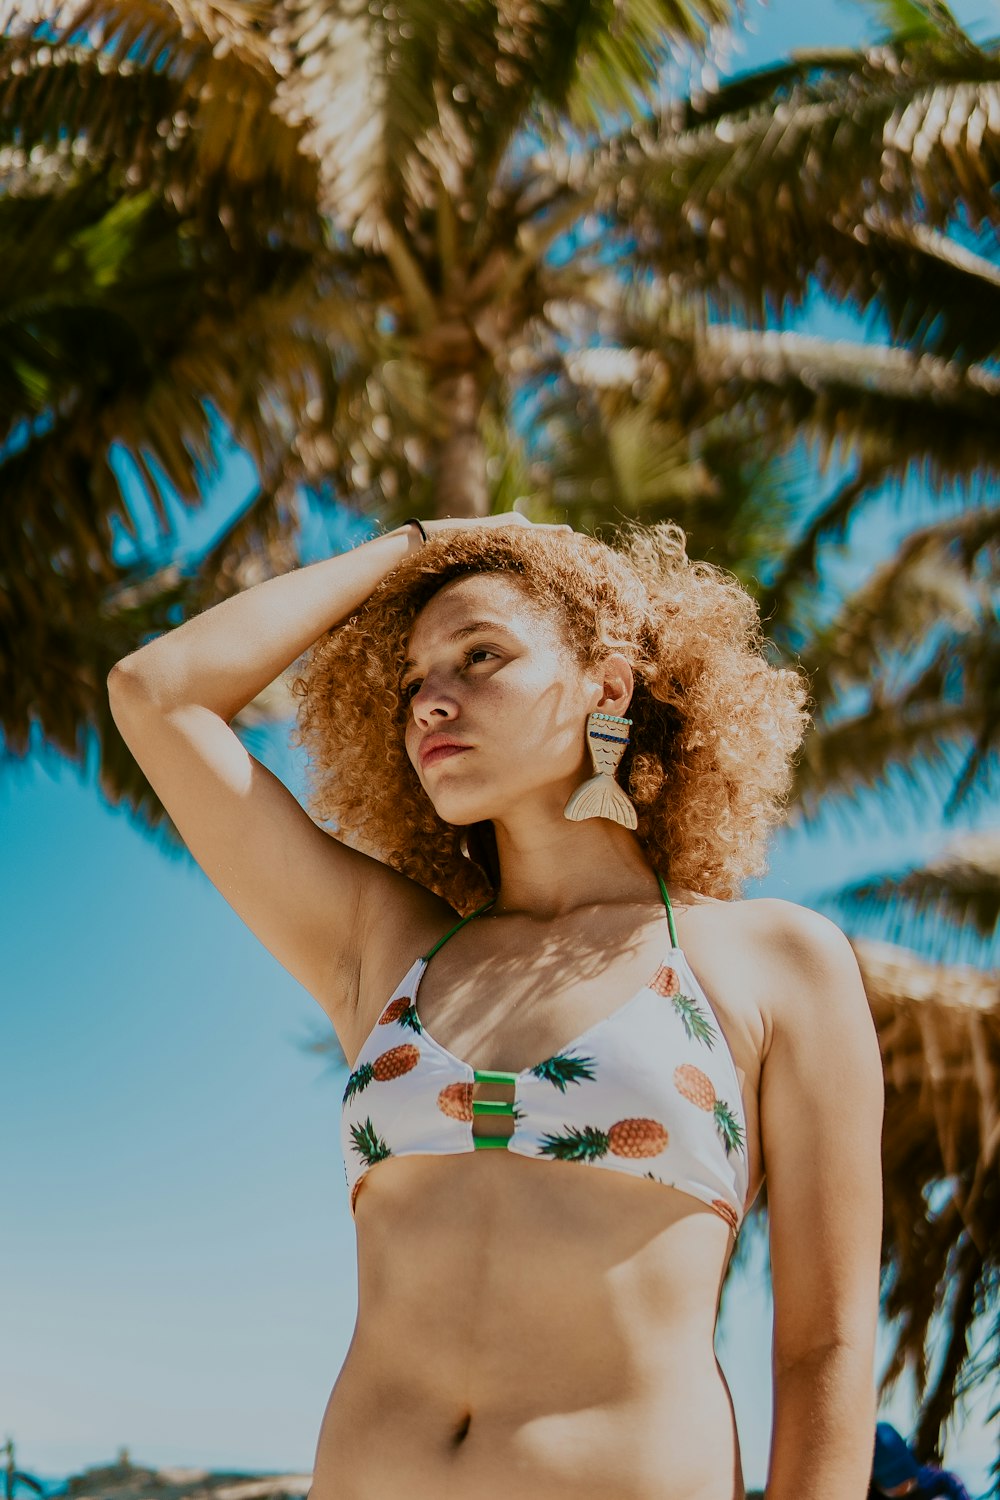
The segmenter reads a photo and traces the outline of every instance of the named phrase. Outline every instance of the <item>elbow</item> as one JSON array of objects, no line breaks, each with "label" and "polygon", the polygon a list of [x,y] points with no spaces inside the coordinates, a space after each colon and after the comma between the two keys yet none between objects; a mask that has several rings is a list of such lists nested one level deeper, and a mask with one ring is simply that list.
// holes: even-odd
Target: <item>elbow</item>
[{"label": "elbow", "polygon": [[122,703],[150,699],[150,683],[145,671],[135,663],[135,652],[115,662],[107,675],[106,684],[109,703],[113,705]]},{"label": "elbow", "polygon": [[874,1431],[878,1401],[875,1376],[875,1350],[858,1342],[837,1342],[781,1359],[773,1359],[773,1385],[776,1400],[813,1403],[817,1400],[850,1414],[850,1425],[869,1427]]},{"label": "elbow", "polygon": [[134,684],[137,675],[132,664],[132,657],[129,655],[115,662],[108,673],[106,678],[107,690],[110,697],[123,691],[126,687]]},{"label": "elbow", "polygon": [[185,679],[182,671],[164,653],[154,651],[152,655],[145,654],[157,643],[152,642],[115,662],[106,678],[108,698],[114,717],[116,708],[123,714],[154,712],[161,715],[194,700],[188,696],[184,688]]},{"label": "elbow", "polygon": [[773,1368],[776,1375],[789,1375],[827,1369],[832,1365],[873,1369],[875,1351],[873,1339],[845,1337],[835,1337],[791,1350],[781,1350],[775,1347],[773,1351]]}]

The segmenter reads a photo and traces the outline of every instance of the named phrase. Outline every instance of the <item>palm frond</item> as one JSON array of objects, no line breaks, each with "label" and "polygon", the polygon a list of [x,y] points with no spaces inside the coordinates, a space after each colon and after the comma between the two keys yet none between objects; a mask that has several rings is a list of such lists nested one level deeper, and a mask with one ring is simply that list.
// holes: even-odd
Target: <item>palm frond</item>
[{"label": "palm frond", "polygon": [[[839,694],[889,673],[891,662],[913,659],[913,640],[927,640],[946,627],[957,635],[980,635],[987,626],[990,610],[989,570],[981,567],[984,552],[994,552],[1000,543],[1000,513],[994,506],[982,505],[913,530],[899,543],[894,553],[841,602],[832,621],[800,646],[800,660],[810,673],[813,693],[824,708],[832,705]],[[810,566],[797,578],[790,563],[784,563],[781,578],[808,585],[815,574]]]},{"label": "palm frond", "polygon": [[941,39],[952,46],[972,46],[970,38],[957,22],[951,10],[940,0],[857,0],[863,7],[873,13],[880,23],[885,41],[916,40],[931,42]]},{"label": "palm frond", "polygon": [[648,110],[672,47],[705,40],[708,29],[730,17],[729,0],[649,0],[641,6],[624,6],[612,0],[591,0],[586,4],[464,4],[457,0],[408,0],[391,8],[367,7],[352,13],[323,0],[282,0],[279,39],[289,48],[291,63],[277,91],[277,106],[292,127],[308,122],[303,146],[321,166],[323,207],[356,244],[380,249],[384,223],[404,223],[413,234],[435,210],[438,183],[442,183],[458,207],[460,220],[472,227],[487,210],[499,167],[518,130],[539,114],[564,117],[579,128],[600,127],[605,111],[625,110],[635,119]]},{"label": "palm frond", "polygon": [[[768,583],[758,594],[758,602],[763,620],[767,620],[771,636],[791,640],[799,623],[786,619],[790,596],[810,587],[815,582],[822,548],[826,544],[842,540],[861,506],[881,475],[881,470],[859,467],[838,485],[832,496],[818,507],[788,551],[780,558]],[[801,641],[795,641],[796,647],[801,647]]]},{"label": "palm frond", "polygon": [[62,157],[61,174],[66,178],[83,163],[111,165],[125,183],[159,187],[179,211],[210,220],[221,211],[234,223],[244,214],[286,226],[286,233],[314,216],[316,166],[300,149],[301,129],[290,127],[272,108],[275,92],[288,61],[277,41],[264,27],[271,7],[245,0],[228,5],[155,3],[151,0],[89,0],[57,15],[41,33],[35,26],[0,39],[0,121],[10,122],[23,151],[48,146]]},{"label": "palm frond", "polygon": [[[890,804],[898,797],[908,806],[939,809],[943,788],[953,790],[969,772],[970,746],[975,743],[992,708],[971,694],[968,700],[956,703],[929,701],[913,705],[896,700],[870,708],[813,731],[806,740],[796,769],[792,796],[791,821],[812,818],[821,811],[826,800],[837,795],[858,803],[865,791],[875,791]],[[977,764],[977,780],[968,787],[967,798],[979,787],[983,796],[988,794],[989,763],[983,757]]]},{"label": "palm frond", "polygon": [[894,920],[893,939],[898,942],[912,941],[912,930],[930,919],[939,919],[978,934],[983,939],[993,938],[1000,923],[1000,833],[993,831],[960,836],[935,859],[919,868],[872,876],[829,894],[848,919],[869,924],[873,918]]},{"label": "palm frond", "polygon": [[988,427],[1000,414],[1000,378],[984,365],[964,368],[929,355],[777,331],[759,332],[717,323],[700,329],[678,325],[666,307],[658,327],[624,322],[615,332],[624,348],[580,350],[571,357],[572,375],[580,383],[596,381],[624,392],[639,382],[658,415],[677,414],[686,424],[699,425],[717,416],[753,410],[768,429],[766,440],[777,445],[801,434],[816,439],[821,463],[826,466],[837,446],[840,458],[901,475],[915,467],[938,483],[981,468],[993,473],[1000,464],[1000,441]]},{"label": "palm frond", "polygon": [[629,5],[611,2],[586,6],[585,18],[575,36],[555,39],[564,43],[564,57],[573,61],[564,67],[565,88],[545,86],[545,102],[565,112],[571,123],[581,131],[606,129],[607,118],[624,114],[638,122],[658,95],[664,68],[683,44],[701,48],[708,40],[710,28],[726,24],[731,18],[733,7],[727,0],[652,0],[642,5]]},{"label": "palm frond", "polygon": [[[801,306],[815,280],[835,295],[850,296],[860,312],[881,311],[895,321],[898,338],[933,334],[941,353],[969,344],[969,358],[982,357],[986,337],[963,310],[980,281],[990,296],[995,278],[980,262],[920,232],[946,228],[960,210],[973,225],[998,226],[993,188],[1000,151],[1000,56],[991,50],[965,48],[943,56],[939,46],[927,53],[902,46],[857,55],[852,69],[840,64],[790,79],[787,69],[771,80],[774,90],[746,107],[743,98],[734,99],[732,113],[713,115],[708,122],[681,129],[669,114],[637,139],[621,136],[595,149],[591,174],[600,185],[598,207],[634,247],[635,263],[671,276],[676,286],[707,291],[719,307],[763,324],[785,308]],[[947,288],[961,292],[961,300],[942,327],[935,318],[948,307]],[[921,285],[908,296],[904,275],[914,268]],[[930,316],[920,312],[917,292],[930,295]]]},{"label": "palm frond", "polygon": [[[797,813],[810,817],[824,794],[843,793],[857,797],[863,788],[877,789],[890,801],[903,793],[914,803],[948,788],[942,813],[946,819],[991,793],[1000,731],[1000,637],[989,582],[977,584],[957,562],[944,585],[935,570],[926,575],[902,573],[900,613],[894,624],[900,638],[865,678],[863,667],[852,687],[850,664],[841,660],[841,692],[829,658],[814,685],[823,695],[796,771]],[[926,608],[929,619],[922,632],[916,614],[911,617],[909,647],[904,646],[905,593],[909,590],[912,608]],[[950,586],[947,616],[935,610]],[[887,626],[893,621],[896,599],[884,610]],[[856,769],[853,776],[846,769],[852,760]],[[923,637],[913,645],[913,630]]]},{"label": "palm frond", "polygon": [[[189,857],[175,826],[119,734],[110,712],[105,680],[114,663],[140,645],[243,588],[298,564],[287,494],[262,489],[199,558],[157,566],[145,558],[127,567],[110,563],[108,545],[80,557],[78,546],[58,549],[62,565],[53,572],[47,550],[55,538],[32,537],[38,547],[22,546],[19,568],[6,572],[0,562],[0,660],[7,666],[2,683],[5,706],[3,755],[10,759],[26,755],[38,734],[45,744],[79,765],[96,755],[101,791],[110,804],[125,804],[141,825],[154,832],[160,850],[180,859]],[[292,699],[279,679],[234,718],[233,728],[243,736],[291,711]],[[88,487],[86,471],[70,462],[58,477]],[[87,561],[99,556],[108,558],[102,574],[88,570]],[[61,450],[48,450],[47,457],[54,460]],[[6,648],[16,642],[17,654]]]},{"label": "palm frond", "polygon": [[968,364],[994,356],[998,346],[997,328],[1000,317],[1000,268],[982,255],[978,255],[934,229],[868,210],[851,229],[835,226],[825,254],[819,245],[815,273],[818,286],[838,301],[866,313],[875,311],[884,317],[893,342]]},{"label": "palm frond", "polygon": [[571,356],[564,366],[561,380],[550,385],[540,396],[534,411],[533,448],[545,472],[552,503],[586,527],[617,511],[619,518],[644,514],[661,507],[680,510],[711,493],[711,477],[691,454],[688,435],[676,420],[661,420],[637,403],[606,400],[593,361],[584,369]]},{"label": "palm frond", "polygon": [[[583,356],[554,354],[547,364],[532,366],[534,393],[527,422],[533,470],[549,511],[586,530],[613,529],[627,518],[648,522],[672,518],[683,525],[697,553],[731,570],[756,592],[761,559],[781,550],[795,502],[787,458],[763,452],[752,424],[726,418],[700,424],[694,433],[672,414],[658,415],[621,375],[627,352],[608,349]],[[557,318],[556,304],[548,303],[548,317]]]}]

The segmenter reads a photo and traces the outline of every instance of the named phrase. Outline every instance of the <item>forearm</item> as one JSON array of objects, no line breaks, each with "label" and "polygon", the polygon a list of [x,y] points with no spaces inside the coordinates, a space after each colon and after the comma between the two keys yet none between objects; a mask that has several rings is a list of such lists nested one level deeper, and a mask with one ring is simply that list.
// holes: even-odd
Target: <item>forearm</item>
[{"label": "forearm", "polygon": [[842,1345],[774,1374],[774,1409],[768,1478],[764,1500],[866,1500],[871,1475],[877,1402],[872,1371],[872,1351]]},{"label": "forearm", "polygon": [[228,721],[282,673],[327,630],[345,621],[367,599],[384,576],[421,540],[414,527],[404,527],[366,542],[350,551],[271,578],[209,608],[124,657],[112,671],[119,690],[133,687],[160,709],[194,702],[212,710]]}]

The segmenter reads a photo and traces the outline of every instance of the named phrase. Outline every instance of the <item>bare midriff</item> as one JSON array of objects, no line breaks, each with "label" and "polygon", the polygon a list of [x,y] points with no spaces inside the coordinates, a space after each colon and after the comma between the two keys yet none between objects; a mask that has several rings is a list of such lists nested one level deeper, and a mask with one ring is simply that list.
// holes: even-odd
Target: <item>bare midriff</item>
[{"label": "bare midriff", "polygon": [[713,1347],[722,1282],[734,1239],[728,1226],[708,1205],[662,1185],[569,1162],[534,1161],[498,1150],[446,1157],[411,1157],[378,1163],[357,1197],[359,1304],[353,1339],[324,1414],[309,1500],[468,1500],[468,1496],[508,1495],[519,1500],[744,1500],[733,1400]]}]

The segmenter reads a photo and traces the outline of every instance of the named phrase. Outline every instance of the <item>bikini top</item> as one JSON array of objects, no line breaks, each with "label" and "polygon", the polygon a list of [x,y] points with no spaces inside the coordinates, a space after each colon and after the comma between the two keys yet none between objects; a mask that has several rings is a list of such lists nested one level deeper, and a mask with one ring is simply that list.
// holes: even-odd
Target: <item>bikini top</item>
[{"label": "bikini top", "polygon": [[[742,1222],[748,1185],[745,1117],[736,1065],[711,1005],[678,945],[672,910],[663,878],[657,873],[672,943],[648,981],[625,1003],[549,1057],[518,1073],[475,1069],[437,1042],[421,1023],[416,1005],[420,982],[434,953],[463,926],[492,904],[492,900],[459,922],[410,968],[393,993],[359,1053],[342,1096],[341,1141],[352,1216],[362,1183],[373,1168],[390,1156],[455,1154],[480,1149],[500,1149],[541,1160],[561,1160],[628,1173],[688,1194],[721,1215],[737,1235]],[[476,1133],[476,1118],[488,1114],[513,1116],[513,1132],[507,1136]],[[478,1083],[503,1083],[513,1088],[512,1101],[476,1098]]]}]

